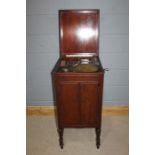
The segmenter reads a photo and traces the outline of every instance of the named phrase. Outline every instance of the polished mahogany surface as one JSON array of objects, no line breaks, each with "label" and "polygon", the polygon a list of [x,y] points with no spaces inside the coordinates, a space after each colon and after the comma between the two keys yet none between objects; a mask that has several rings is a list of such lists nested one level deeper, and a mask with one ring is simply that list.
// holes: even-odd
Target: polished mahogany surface
[{"label": "polished mahogany surface", "polygon": [[95,53],[98,55],[98,39],[99,31],[98,33],[99,27],[99,10],[71,10],[73,11],[67,10],[61,10],[59,11],[60,37],[60,54],[63,55],[71,53]]}]

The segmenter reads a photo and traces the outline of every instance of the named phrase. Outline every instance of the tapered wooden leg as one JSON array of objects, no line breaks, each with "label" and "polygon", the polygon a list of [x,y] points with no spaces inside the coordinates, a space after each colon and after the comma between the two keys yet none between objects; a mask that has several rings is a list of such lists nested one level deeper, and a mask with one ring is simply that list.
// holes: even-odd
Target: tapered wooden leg
[{"label": "tapered wooden leg", "polygon": [[99,148],[100,146],[100,137],[101,129],[99,128],[95,128],[96,134],[96,147]]},{"label": "tapered wooden leg", "polygon": [[58,130],[59,136],[59,142],[61,149],[62,149],[64,145],[63,140],[63,131],[64,129],[63,128],[59,128]]}]

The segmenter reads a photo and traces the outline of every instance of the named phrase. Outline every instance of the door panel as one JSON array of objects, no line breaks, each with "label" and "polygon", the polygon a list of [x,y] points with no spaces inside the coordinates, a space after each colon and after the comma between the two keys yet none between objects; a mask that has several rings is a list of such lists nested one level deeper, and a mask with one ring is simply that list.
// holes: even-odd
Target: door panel
[{"label": "door panel", "polygon": [[98,87],[98,82],[88,82],[86,83],[80,83],[80,104],[81,118],[81,122],[87,124],[95,124],[97,121],[99,100]]},{"label": "door panel", "polygon": [[60,115],[60,121],[65,125],[70,125],[79,124],[80,122],[79,104],[79,84],[76,82],[60,82],[59,85],[59,110],[61,114]]}]

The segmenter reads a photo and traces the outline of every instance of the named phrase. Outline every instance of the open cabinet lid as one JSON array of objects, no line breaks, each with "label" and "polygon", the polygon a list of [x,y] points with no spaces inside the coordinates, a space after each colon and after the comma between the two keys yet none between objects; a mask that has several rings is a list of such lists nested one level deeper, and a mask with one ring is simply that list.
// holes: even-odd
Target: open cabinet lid
[{"label": "open cabinet lid", "polygon": [[99,45],[99,10],[59,10],[59,26],[60,50],[60,54],[61,56],[68,55],[84,55],[86,54],[98,55]]}]

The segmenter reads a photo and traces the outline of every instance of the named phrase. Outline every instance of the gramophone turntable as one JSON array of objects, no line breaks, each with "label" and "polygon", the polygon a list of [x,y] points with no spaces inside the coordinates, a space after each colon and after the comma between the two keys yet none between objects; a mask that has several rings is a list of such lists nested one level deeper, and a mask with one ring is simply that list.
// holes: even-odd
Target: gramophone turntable
[{"label": "gramophone turntable", "polygon": [[100,68],[99,63],[96,57],[79,58],[77,58],[73,57],[75,58],[71,58],[65,59],[65,58],[61,60],[60,65],[58,69],[58,71],[63,72],[80,72],[78,73],[82,72],[80,73],[84,72],[83,73],[89,72],[92,73],[90,72],[95,72],[99,71]]}]

